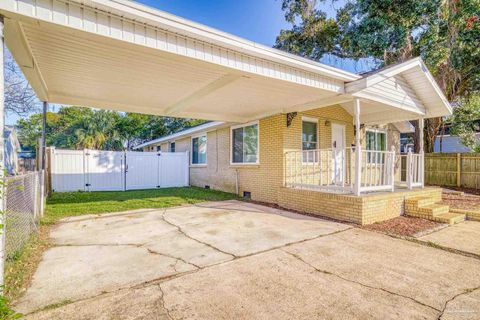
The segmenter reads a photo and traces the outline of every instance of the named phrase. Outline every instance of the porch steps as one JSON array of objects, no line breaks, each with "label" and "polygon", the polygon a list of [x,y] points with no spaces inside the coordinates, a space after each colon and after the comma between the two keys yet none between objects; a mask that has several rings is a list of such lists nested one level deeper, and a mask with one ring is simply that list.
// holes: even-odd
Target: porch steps
[{"label": "porch steps", "polygon": [[480,221],[480,210],[470,209],[457,209],[454,208],[450,209],[450,212],[460,214],[465,214],[468,220]]},{"label": "porch steps", "polygon": [[439,222],[444,223],[453,224],[458,223],[465,220],[466,216],[464,213],[460,213],[451,211],[449,206],[441,204],[435,203],[434,199],[426,197],[416,197],[405,200],[405,214],[409,216],[416,217]]}]

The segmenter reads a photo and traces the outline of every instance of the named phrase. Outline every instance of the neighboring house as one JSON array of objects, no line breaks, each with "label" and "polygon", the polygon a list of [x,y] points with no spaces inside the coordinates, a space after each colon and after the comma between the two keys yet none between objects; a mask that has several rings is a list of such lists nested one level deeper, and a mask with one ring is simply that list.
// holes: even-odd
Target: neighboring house
[{"label": "neighboring house", "polygon": [[9,175],[14,175],[18,173],[19,167],[19,159],[18,154],[21,150],[21,148],[17,135],[16,129],[12,126],[4,126],[4,161],[5,169]]},{"label": "neighboring house", "polygon": [[[444,134],[442,135],[439,134],[435,139],[434,150],[435,153],[468,153],[473,151],[470,148],[462,144],[459,137],[451,134],[449,125],[444,128]],[[477,140],[480,141],[480,132],[476,132],[475,135]],[[480,125],[480,121],[475,121],[477,122],[476,126]]]},{"label": "neighboring house", "polygon": [[[435,140],[434,151],[436,153],[468,153],[473,151],[468,147],[462,144],[459,137],[447,134],[449,135],[437,136]],[[475,134],[477,140],[480,141],[480,132]]]},{"label": "neighboring house", "polygon": [[[47,6],[41,1],[2,0],[0,4],[0,14],[4,16],[6,43],[41,101],[94,106],[100,108],[176,117],[202,119],[223,122],[206,124],[140,147],[190,153],[190,180],[192,185],[204,186],[236,193],[260,201],[277,204],[285,208],[314,213],[363,224],[383,220],[400,215],[406,207],[412,212],[420,204],[405,206],[406,198],[422,196],[440,201],[441,188],[423,188],[423,145],[420,154],[398,155],[402,123],[419,119],[419,135],[423,136],[423,119],[451,115],[451,107],[421,59],[417,58],[364,75],[358,75],[252,42],[131,1],[121,0],[63,0]],[[406,158],[406,181],[399,173]]]}]

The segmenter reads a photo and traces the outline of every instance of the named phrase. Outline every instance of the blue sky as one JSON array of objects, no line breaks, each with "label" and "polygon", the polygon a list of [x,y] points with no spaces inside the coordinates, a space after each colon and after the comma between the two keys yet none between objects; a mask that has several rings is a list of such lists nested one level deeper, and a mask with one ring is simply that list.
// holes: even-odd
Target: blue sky
[{"label": "blue sky", "polygon": [[[276,37],[279,33],[281,29],[287,29],[291,26],[285,21],[283,12],[281,9],[281,0],[166,0],[136,0],[141,3],[214,28],[269,46],[274,45]],[[351,61],[336,59],[332,57],[325,57],[321,62],[354,72],[366,71],[368,64],[362,63],[358,64]],[[324,11],[330,16],[335,16],[335,7],[343,6],[344,0],[338,0],[333,4],[329,1],[320,3]],[[18,116],[12,115],[7,115],[6,124],[13,124],[18,120]]]}]

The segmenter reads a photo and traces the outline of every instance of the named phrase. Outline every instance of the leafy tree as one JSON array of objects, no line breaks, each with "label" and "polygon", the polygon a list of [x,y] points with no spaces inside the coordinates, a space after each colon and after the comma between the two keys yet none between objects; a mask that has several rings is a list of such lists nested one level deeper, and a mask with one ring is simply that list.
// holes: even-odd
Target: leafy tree
[{"label": "leafy tree", "polygon": [[468,99],[463,99],[460,103],[460,105],[455,108],[452,117],[448,120],[453,124],[449,133],[459,136],[462,144],[470,148],[475,152],[480,152],[480,140],[476,137],[475,133],[480,131],[480,95],[476,95]]},{"label": "leafy tree", "polygon": [[[351,58],[355,59],[370,58],[378,68],[397,62],[401,62],[416,56],[421,56],[450,101],[457,102],[460,98],[469,96],[480,90],[480,76],[478,70],[480,63],[480,23],[479,18],[480,0],[427,0],[423,1],[409,0],[362,0],[350,1],[337,11],[337,18],[328,18],[325,12],[320,9],[320,4],[337,1],[315,0],[282,0],[282,6],[286,20],[292,24],[292,29],[282,30],[277,38],[276,47],[317,60],[328,54],[343,58]],[[433,151],[434,139],[442,124],[442,119],[427,119],[425,129],[425,146],[427,151]]]},{"label": "leafy tree", "polygon": [[[124,113],[73,106],[71,107],[62,107],[58,113],[48,112],[46,134],[47,145],[67,149],[81,149],[86,148],[108,150],[116,150],[131,149],[138,144],[160,136],[173,133],[182,129],[204,122],[200,120],[173,118],[132,113]],[[42,125],[42,114],[33,114],[28,118],[17,121],[20,142],[25,149],[35,150],[38,139],[41,135]]]}]

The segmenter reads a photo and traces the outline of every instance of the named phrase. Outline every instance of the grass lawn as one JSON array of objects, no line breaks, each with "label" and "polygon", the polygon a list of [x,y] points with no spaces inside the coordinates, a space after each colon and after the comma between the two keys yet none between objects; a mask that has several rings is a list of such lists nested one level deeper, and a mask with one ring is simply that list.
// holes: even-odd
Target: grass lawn
[{"label": "grass lawn", "polygon": [[42,224],[52,224],[64,217],[124,211],[128,210],[146,208],[164,208],[207,201],[216,201],[234,199],[236,195],[223,192],[194,187],[185,187],[181,188],[173,188],[141,190],[112,192],[80,192],[54,193],[47,200],[46,212],[42,220]]}]

